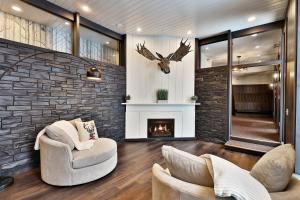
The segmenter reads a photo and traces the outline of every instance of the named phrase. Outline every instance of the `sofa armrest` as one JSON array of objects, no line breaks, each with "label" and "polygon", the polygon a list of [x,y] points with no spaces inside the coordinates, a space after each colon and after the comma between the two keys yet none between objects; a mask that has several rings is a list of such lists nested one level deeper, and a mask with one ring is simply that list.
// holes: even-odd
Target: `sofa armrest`
[{"label": "sofa armrest", "polygon": [[291,179],[288,186],[285,191],[281,192],[270,193],[271,199],[274,200],[294,200],[299,199],[300,193],[300,181],[299,176],[295,176],[295,174]]},{"label": "sofa armrest", "polygon": [[[41,136],[40,138],[40,142],[41,148],[39,149],[45,149],[48,154],[52,154],[55,155],[55,160],[60,157],[63,159],[68,160],[70,163],[73,159],[73,156],[70,148],[68,145],[61,142],[56,141],[51,139],[46,136]],[[60,154],[57,154],[58,153]],[[58,156],[59,155],[61,156]]]},{"label": "sofa armrest", "polygon": [[158,164],[154,164],[152,170],[152,200],[171,200],[169,199],[176,200],[215,200],[215,196],[214,189],[209,187],[202,186],[189,183],[182,181],[171,176]]},{"label": "sofa armrest", "polygon": [[41,171],[42,179],[48,183],[50,184],[53,182],[57,182],[61,179],[62,182],[72,182],[71,178],[72,164],[73,157],[72,154],[70,147],[68,145],[51,139],[46,136],[41,136],[40,139],[40,153],[41,167]]}]

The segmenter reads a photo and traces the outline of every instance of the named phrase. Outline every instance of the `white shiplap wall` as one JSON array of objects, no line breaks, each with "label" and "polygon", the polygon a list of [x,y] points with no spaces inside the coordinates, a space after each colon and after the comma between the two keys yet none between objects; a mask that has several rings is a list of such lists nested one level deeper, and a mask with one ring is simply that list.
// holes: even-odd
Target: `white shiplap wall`
[{"label": "white shiplap wall", "polygon": [[191,43],[191,52],[182,59],[182,62],[177,62],[171,61],[170,66],[171,73],[165,75],[160,69],[157,64],[158,61],[151,61],[136,52],[136,44],[146,42],[146,46],[154,55],[156,51],[165,56],[176,51],[180,44],[181,38],[171,37],[153,36],[127,35],[127,46],[126,44],[127,52],[127,94],[131,95],[132,102],[156,102],[156,93],[157,89],[169,89],[169,102],[183,103],[184,102],[190,102],[190,97],[194,95],[194,70],[195,66],[194,62],[195,58],[194,43],[194,38],[189,38],[189,42]]}]

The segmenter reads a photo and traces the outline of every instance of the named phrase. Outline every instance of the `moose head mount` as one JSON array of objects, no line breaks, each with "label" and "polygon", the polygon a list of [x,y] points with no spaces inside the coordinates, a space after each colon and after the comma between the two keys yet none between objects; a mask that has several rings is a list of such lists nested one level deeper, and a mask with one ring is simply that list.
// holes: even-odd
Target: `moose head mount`
[{"label": "moose head mount", "polygon": [[170,54],[166,57],[164,57],[160,54],[156,52],[157,57],[150,52],[145,46],[145,42],[142,44],[137,44],[137,48],[136,51],[148,59],[153,61],[154,60],[159,60],[158,65],[165,74],[171,73],[170,72],[170,66],[169,68],[170,61],[174,61],[179,62],[177,61],[182,61],[182,58],[190,52],[190,50],[191,46],[189,42],[188,46],[186,43],[188,39],[187,40],[183,42],[183,38],[180,43],[180,47],[173,53]]}]

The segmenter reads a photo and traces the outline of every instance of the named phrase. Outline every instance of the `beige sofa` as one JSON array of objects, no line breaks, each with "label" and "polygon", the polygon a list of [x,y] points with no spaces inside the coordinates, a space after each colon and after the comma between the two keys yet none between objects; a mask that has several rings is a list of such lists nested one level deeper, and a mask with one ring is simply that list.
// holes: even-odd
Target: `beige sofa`
[{"label": "beige sofa", "polygon": [[[212,200],[216,199],[213,188],[189,183],[178,179],[171,176],[167,169],[163,169],[160,165],[154,164],[152,171],[153,176],[152,177],[152,199],[155,200]],[[300,199],[300,178],[294,175],[291,180],[287,188],[284,192],[270,193],[272,200],[296,200]],[[229,197],[225,199],[230,199]]]},{"label": "beige sofa", "polygon": [[116,167],[117,163],[117,145],[115,141],[111,139],[105,138],[101,138],[96,141],[91,149],[79,151],[77,150],[71,150],[67,144],[50,139],[46,134],[40,137],[40,150],[41,168],[41,172],[42,180],[49,184],[59,186],[69,186],[81,184],[95,180],[100,178],[106,175],[112,171]]}]

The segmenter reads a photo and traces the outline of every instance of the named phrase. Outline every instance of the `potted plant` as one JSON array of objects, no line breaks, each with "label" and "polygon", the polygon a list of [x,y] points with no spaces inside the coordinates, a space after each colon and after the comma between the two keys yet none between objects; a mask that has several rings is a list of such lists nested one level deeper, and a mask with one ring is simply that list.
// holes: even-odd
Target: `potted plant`
[{"label": "potted plant", "polygon": [[195,95],[191,97],[191,101],[194,103],[198,100],[198,96]]},{"label": "potted plant", "polygon": [[158,90],[157,91],[157,95],[156,93],[157,97],[157,103],[167,103],[168,101],[168,90],[164,89],[160,89]]},{"label": "potted plant", "polygon": [[126,102],[130,102],[131,98],[131,96],[129,95],[125,96],[124,98]]}]

